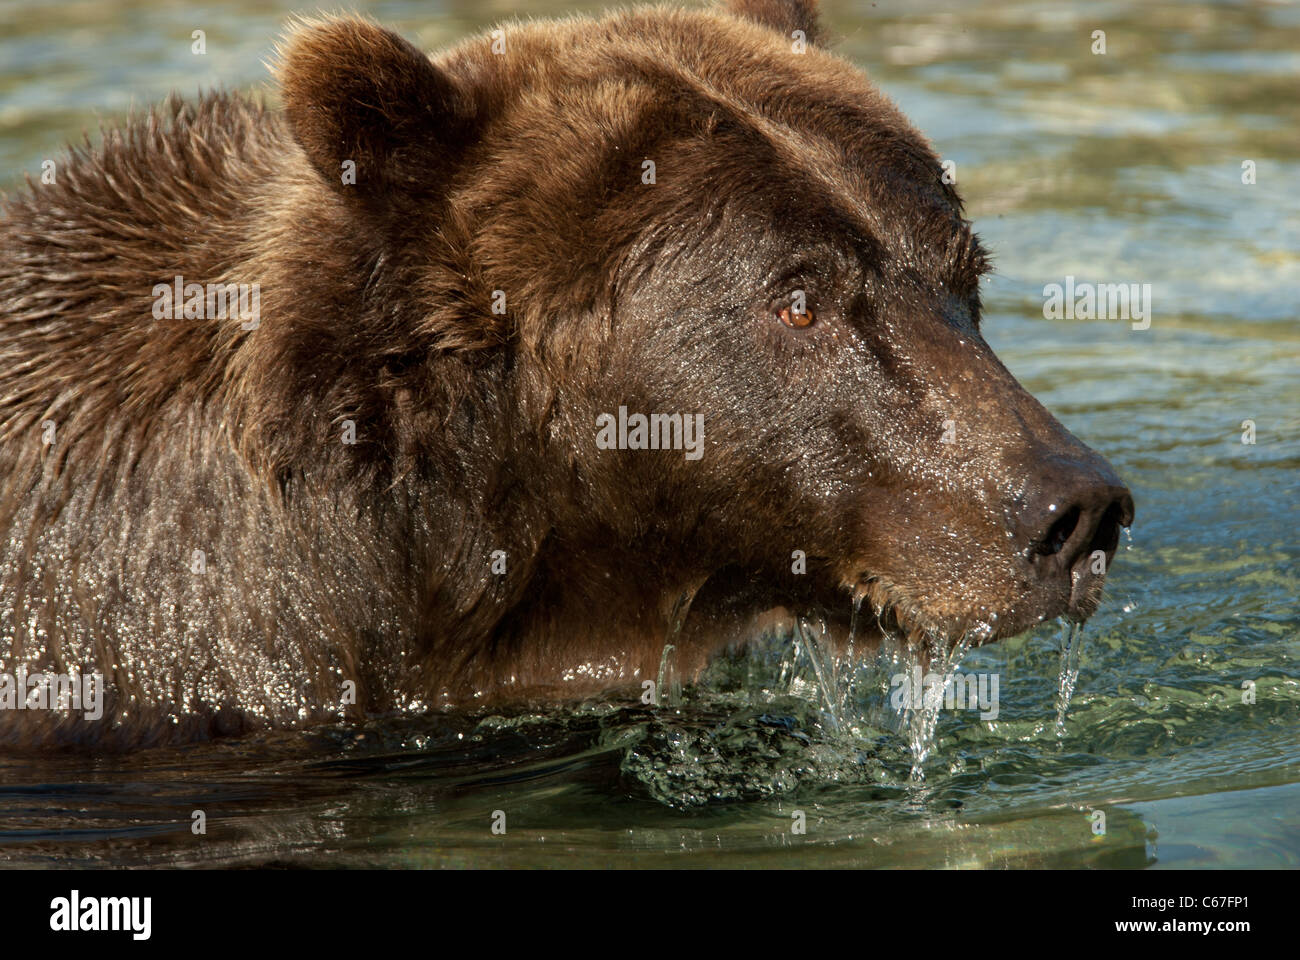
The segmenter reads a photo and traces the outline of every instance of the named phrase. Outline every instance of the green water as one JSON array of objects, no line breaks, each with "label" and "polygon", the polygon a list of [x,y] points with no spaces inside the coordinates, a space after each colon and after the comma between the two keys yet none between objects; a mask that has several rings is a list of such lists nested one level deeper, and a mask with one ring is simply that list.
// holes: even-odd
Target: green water
[{"label": "green water", "polygon": [[[1300,6],[1191,3],[878,3],[825,1],[841,53],[865,67],[948,157],[998,269],[985,291],[987,336],[1014,373],[1079,436],[1105,453],[1132,487],[1139,510],[1131,543],[1120,546],[1103,608],[1085,627],[1077,688],[1059,737],[1057,626],[969,654],[960,670],[1000,676],[999,717],[945,709],[919,783],[898,720],[881,702],[878,665],[839,703],[834,728],[806,651],[774,642],[744,658],[724,658],[674,706],[628,710],[595,703],[536,715],[432,718],[167,751],[130,759],[0,760],[0,859],[9,864],[267,864],[447,866],[1300,866],[1300,611],[1297,569],[1300,331],[1295,322],[1300,258]],[[16,3],[0,2],[0,186],[12,186],[71,138],[177,89],[256,85],[290,4]],[[357,3],[431,49],[502,17],[553,15],[569,4]],[[1065,280],[1153,285],[1152,327],[1134,332],[1127,321],[1043,320],[1042,286]],[[192,30],[206,30],[208,55],[190,54]],[[207,835],[190,832],[195,809],[208,814]],[[1106,30],[1107,54],[1091,53],[1093,30]],[[1242,160],[1254,161],[1257,183],[1241,183]],[[1245,419],[1256,422],[1256,444],[1240,442]],[[506,834],[492,834],[494,810],[505,813]],[[790,831],[799,810],[807,833]]]}]

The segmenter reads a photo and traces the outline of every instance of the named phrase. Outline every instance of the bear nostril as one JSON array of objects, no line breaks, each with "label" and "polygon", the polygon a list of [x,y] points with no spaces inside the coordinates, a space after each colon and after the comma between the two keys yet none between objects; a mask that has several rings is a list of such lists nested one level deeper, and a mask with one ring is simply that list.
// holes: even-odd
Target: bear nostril
[{"label": "bear nostril", "polygon": [[1086,551],[1090,555],[1100,550],[1110,557],[1118,546],[1119,536],[1119,530],[1123,522],[1123,516],[1124,510],[1120,501],[1116,500],[1109,505],[1103,513]]},{"label": "bear nostril", "polygon": [[1067,511],[1053,523],[1043,538],[1034,545],[1033,551],[1039,555],[1050,556],[1059,553],[1070,539],[1078,523],[1081,510],[1076,506]]},{"label": "bear nostril", "polygon": [[1082,557],[1088,557],[1100,551],[1108,557],[1112,556],[1118,545],[1120,527],[1131,523],[1133,514],[1132,500],[1125,490],[1120,497],[1115,497],[1116,487],[1098,489],[1092,497],[1086,495],[1054,519],[1044,533],[1031,542],[1028,555],[1031,560],[1059,557],[1049,567],[1054,570],[1069,569]]}]

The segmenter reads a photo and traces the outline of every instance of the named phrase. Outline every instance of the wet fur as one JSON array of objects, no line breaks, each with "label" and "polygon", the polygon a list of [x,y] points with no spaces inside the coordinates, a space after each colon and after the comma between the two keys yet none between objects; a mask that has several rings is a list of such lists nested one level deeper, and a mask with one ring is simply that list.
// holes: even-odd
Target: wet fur
[{"label": "wet fur", "polygon": [[[680,666],[689,674],[775,602],[848,609],[854,586],[866,579],[876,601],[947,627],[967,620],[972,597],[955,592],[946,611],[863,556],[836,555],[838,527],[776,481],[756,487],[755,467],[820,455],[827,471],[859,477],[863,459],[849,450],[796,448],[809,428],[762,384],[713,384],[714,366],[744,368],[740,345],[720,361],[705,352],[683,282],[750,283],[740,272],[763,260],[771,221],[752,204],[790,192],[790,214],[899,252],[908,269],[977,305],[983,258],[931,148],[852,66],[820,50],[788,56],[790,29],[821,37],[808,1],[743,0],[733,13],[656,8],[509,28],[504,58],[479,36],[421,66],[405,43],[365,20],[302,21],[288,36],[277,67],[284,112],[232,93],[166,103],[60,160],[55,185],[32,184],[5,203],[0,242],[0,668],[101,669],[109,678],[108,723],[90,724],[55,713],[0,713],[0,742],[17,748],[67,743],[130,747],[397,710],[633,686],[652,675],[682,597],[695,597]],[[707,481],[676,457],[637,461],[625,486],[594,456],[592,414],[620,401],[635,410],[652,384],[688,397],[711,388],[731,405],[711,422]],[[179,274],[191,282],[260,282],[262,326],[151,317],[152,287]],[[655,328],[668,356],[657,370],[632,348],[659,306],[672,303]],[[822,538],[808,582],[789,580],[790,546]],[[640,161],[656,155],[662,190],[643,190]],[[795,382],[820,368],[791,345]],[[358,160],[357,186],[339,184],[339,159]],[[493,550],[507,553],[508,575],[490,574]],[[206,552],[207,573],[190,572],[192,550]],[[506,315],[490,311],[496,289],[509,295]],[[340,442],[343,421],[356,422],[357,444]],[[343,704],[344,681],[358,685],[357,704]],[[56,423],[56,443],[42,444],[43,422]]]}]

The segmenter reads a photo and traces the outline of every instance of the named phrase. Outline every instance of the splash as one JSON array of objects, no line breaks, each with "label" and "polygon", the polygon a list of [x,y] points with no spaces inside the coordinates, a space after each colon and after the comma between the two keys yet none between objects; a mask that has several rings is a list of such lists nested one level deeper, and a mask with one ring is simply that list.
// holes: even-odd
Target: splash
[{"label": "splash", "polygon": [[1056,736],[1061,739],[1065,734],[1065,722],[1068,708],[1077,684],[1082,646],[1082,627],[1081,623],[1065,621],[1063,625],[1060,649],[1060,669],[1058,677],[1056,731]]}]

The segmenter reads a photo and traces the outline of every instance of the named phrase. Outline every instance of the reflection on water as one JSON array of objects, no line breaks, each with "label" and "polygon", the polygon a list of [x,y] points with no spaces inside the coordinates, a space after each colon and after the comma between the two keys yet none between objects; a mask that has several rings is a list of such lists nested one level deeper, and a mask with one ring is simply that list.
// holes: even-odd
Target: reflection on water
[{"label": "reflection on water", "polygon": [[[959,670],[999,677],[997,717],[944,707],[921,740],[924,781],[913,779],[912,724],[889,706],[890,665],[849,666],[826,659],[813,632],[715,663],[706,679],[657,708],[596,704],[535,714],[390,720],[359,728],[194,747],[137,757],[0,761],[0,858],[11,863],[630,866],[1300,866],[1300,584],[1297,569],[1300,338],[1293,292],[1300,288],[1300,98],[1295,97],[1300,6],[1269,4],[882,3],[826,1],[841,52],[866,67],[948,158],[998,267],[985,292],[987,336],[1014,373],[1082,439],[1106,453],[1134,490],[1139,516],[1132,543],[1120,547],[1103,608],[1086,627],[1087,645],[1062,658],[1054,626],[967,654]],[[82,132],[177,89],[257,85],[290,4],[5,3],[0,1],[0,184],[12,185]],[[503,17],[573,10],[572,4],[443,3],[356,4],[432,48]],[[1043,287],[1066,281],[1152,284],[1153,324],[1143,332],[1122,321],[1044,320]],[[1067,722],[1058,727],[1058,694],[1078,666]],[[190,54],[192,30],[206,30],[208,55]],[[1095,29],[1106,30],[1107,54],[1090,52]],[[1241,444],[1242,421],[1255,421],[1257,443]],[[506,834],[490,832],[496,810],[505,814]],[[194,833],[194,811],[206,814],[206,834]]]}]

